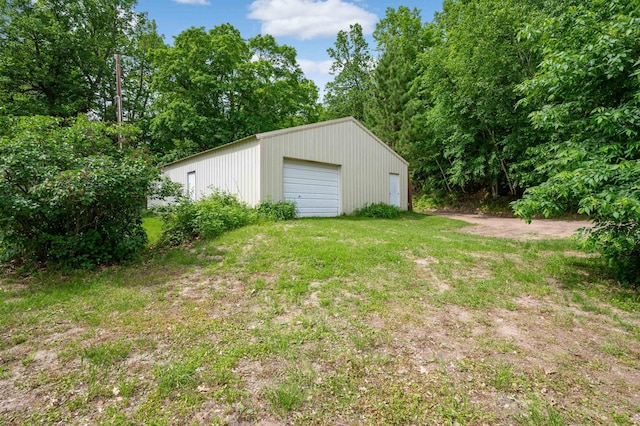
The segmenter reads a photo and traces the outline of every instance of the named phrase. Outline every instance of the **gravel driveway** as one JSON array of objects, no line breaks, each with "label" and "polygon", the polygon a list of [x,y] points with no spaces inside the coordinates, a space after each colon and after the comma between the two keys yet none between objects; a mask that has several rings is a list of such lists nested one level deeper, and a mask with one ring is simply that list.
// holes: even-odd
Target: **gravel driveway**
[{"label": "gravel driveway", "polygon": [[480,235],[521,240],[531,240],[551,238],[564,238],[573,235],[578,229],[591,226],[590,222],[582,220],[559,220],[543,219],[533,220],[529,225],[523,220],[515,218],[506,218],[491,216],[480,214],[456,213],[429,213],[435,215],[463,221],[476,225],[463,228],[459,231]]}]

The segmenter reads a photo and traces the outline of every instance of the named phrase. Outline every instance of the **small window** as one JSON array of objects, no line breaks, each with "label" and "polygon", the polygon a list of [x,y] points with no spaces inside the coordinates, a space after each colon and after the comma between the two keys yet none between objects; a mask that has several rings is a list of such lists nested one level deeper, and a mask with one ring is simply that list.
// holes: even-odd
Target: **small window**
[{"label": "small window", "polygon": [[196,197],[196,173],[197,172],[193,171],[187,174],[187,195],[190,201],[195,201]]}]

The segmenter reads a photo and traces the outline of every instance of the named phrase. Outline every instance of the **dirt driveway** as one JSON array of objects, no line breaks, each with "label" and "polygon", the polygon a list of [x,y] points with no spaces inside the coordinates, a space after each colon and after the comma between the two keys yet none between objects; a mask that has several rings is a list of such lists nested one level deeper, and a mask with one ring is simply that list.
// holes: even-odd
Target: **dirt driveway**
[{"label": "dirt driveway", "polygon": [[459,231],[479,235],[520,240],[531,240],[551,238],[564,238],[573,235],[578,229],[591,226],[590,222],[581,220],[555,220],[545,219],[533,220],[529,225],[523,220],[515,218],[507,218],[491,216],[481,214],[461,213],[439,213],[429,213],[431,214],[467,222],[476,225],[463,228]]}]

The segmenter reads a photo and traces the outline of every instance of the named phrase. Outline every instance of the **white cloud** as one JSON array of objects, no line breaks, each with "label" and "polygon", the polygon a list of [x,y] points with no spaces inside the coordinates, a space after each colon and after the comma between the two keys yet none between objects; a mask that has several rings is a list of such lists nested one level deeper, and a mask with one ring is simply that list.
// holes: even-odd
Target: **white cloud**
[{"label": "white cloud", "polygon": [[362,27],[365,34],[370,34],[373,30],[378,17],[355,4],[340,0],[254,0],[250,7],[250,13],[248,17],[262,22],[261,33],[276,36],[292,36],[304,40],[320,37],[333,37],[341,30],[348,30],[351,24],[359,23]]},{"label": "white cloud", "polygon": [[183,4],[203,5],[210,5],[210,2],[207,0],[172,0],[175,2]]},{"label": "white cloud", "polygon": [[305,74],[329,74],[331,66],[333,61],[329,60],[321,61],[314,61],[303,59],[296,60]]}]

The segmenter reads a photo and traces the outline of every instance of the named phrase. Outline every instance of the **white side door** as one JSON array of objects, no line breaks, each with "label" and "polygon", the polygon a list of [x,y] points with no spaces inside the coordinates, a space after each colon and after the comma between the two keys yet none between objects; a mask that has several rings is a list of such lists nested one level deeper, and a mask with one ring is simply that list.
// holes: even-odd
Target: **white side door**
[{"label": "white side door", "polygon": [[187,174],[187,195],[190,201],[195,201],[196,197],[196,173],[197,172],[193,171]]},{"label": "white side door", "polygon": [[389,195],[389,204],[393,206],[400,207],[400,176],[397,174],[389,174],[389,186],[390,190]]}]

